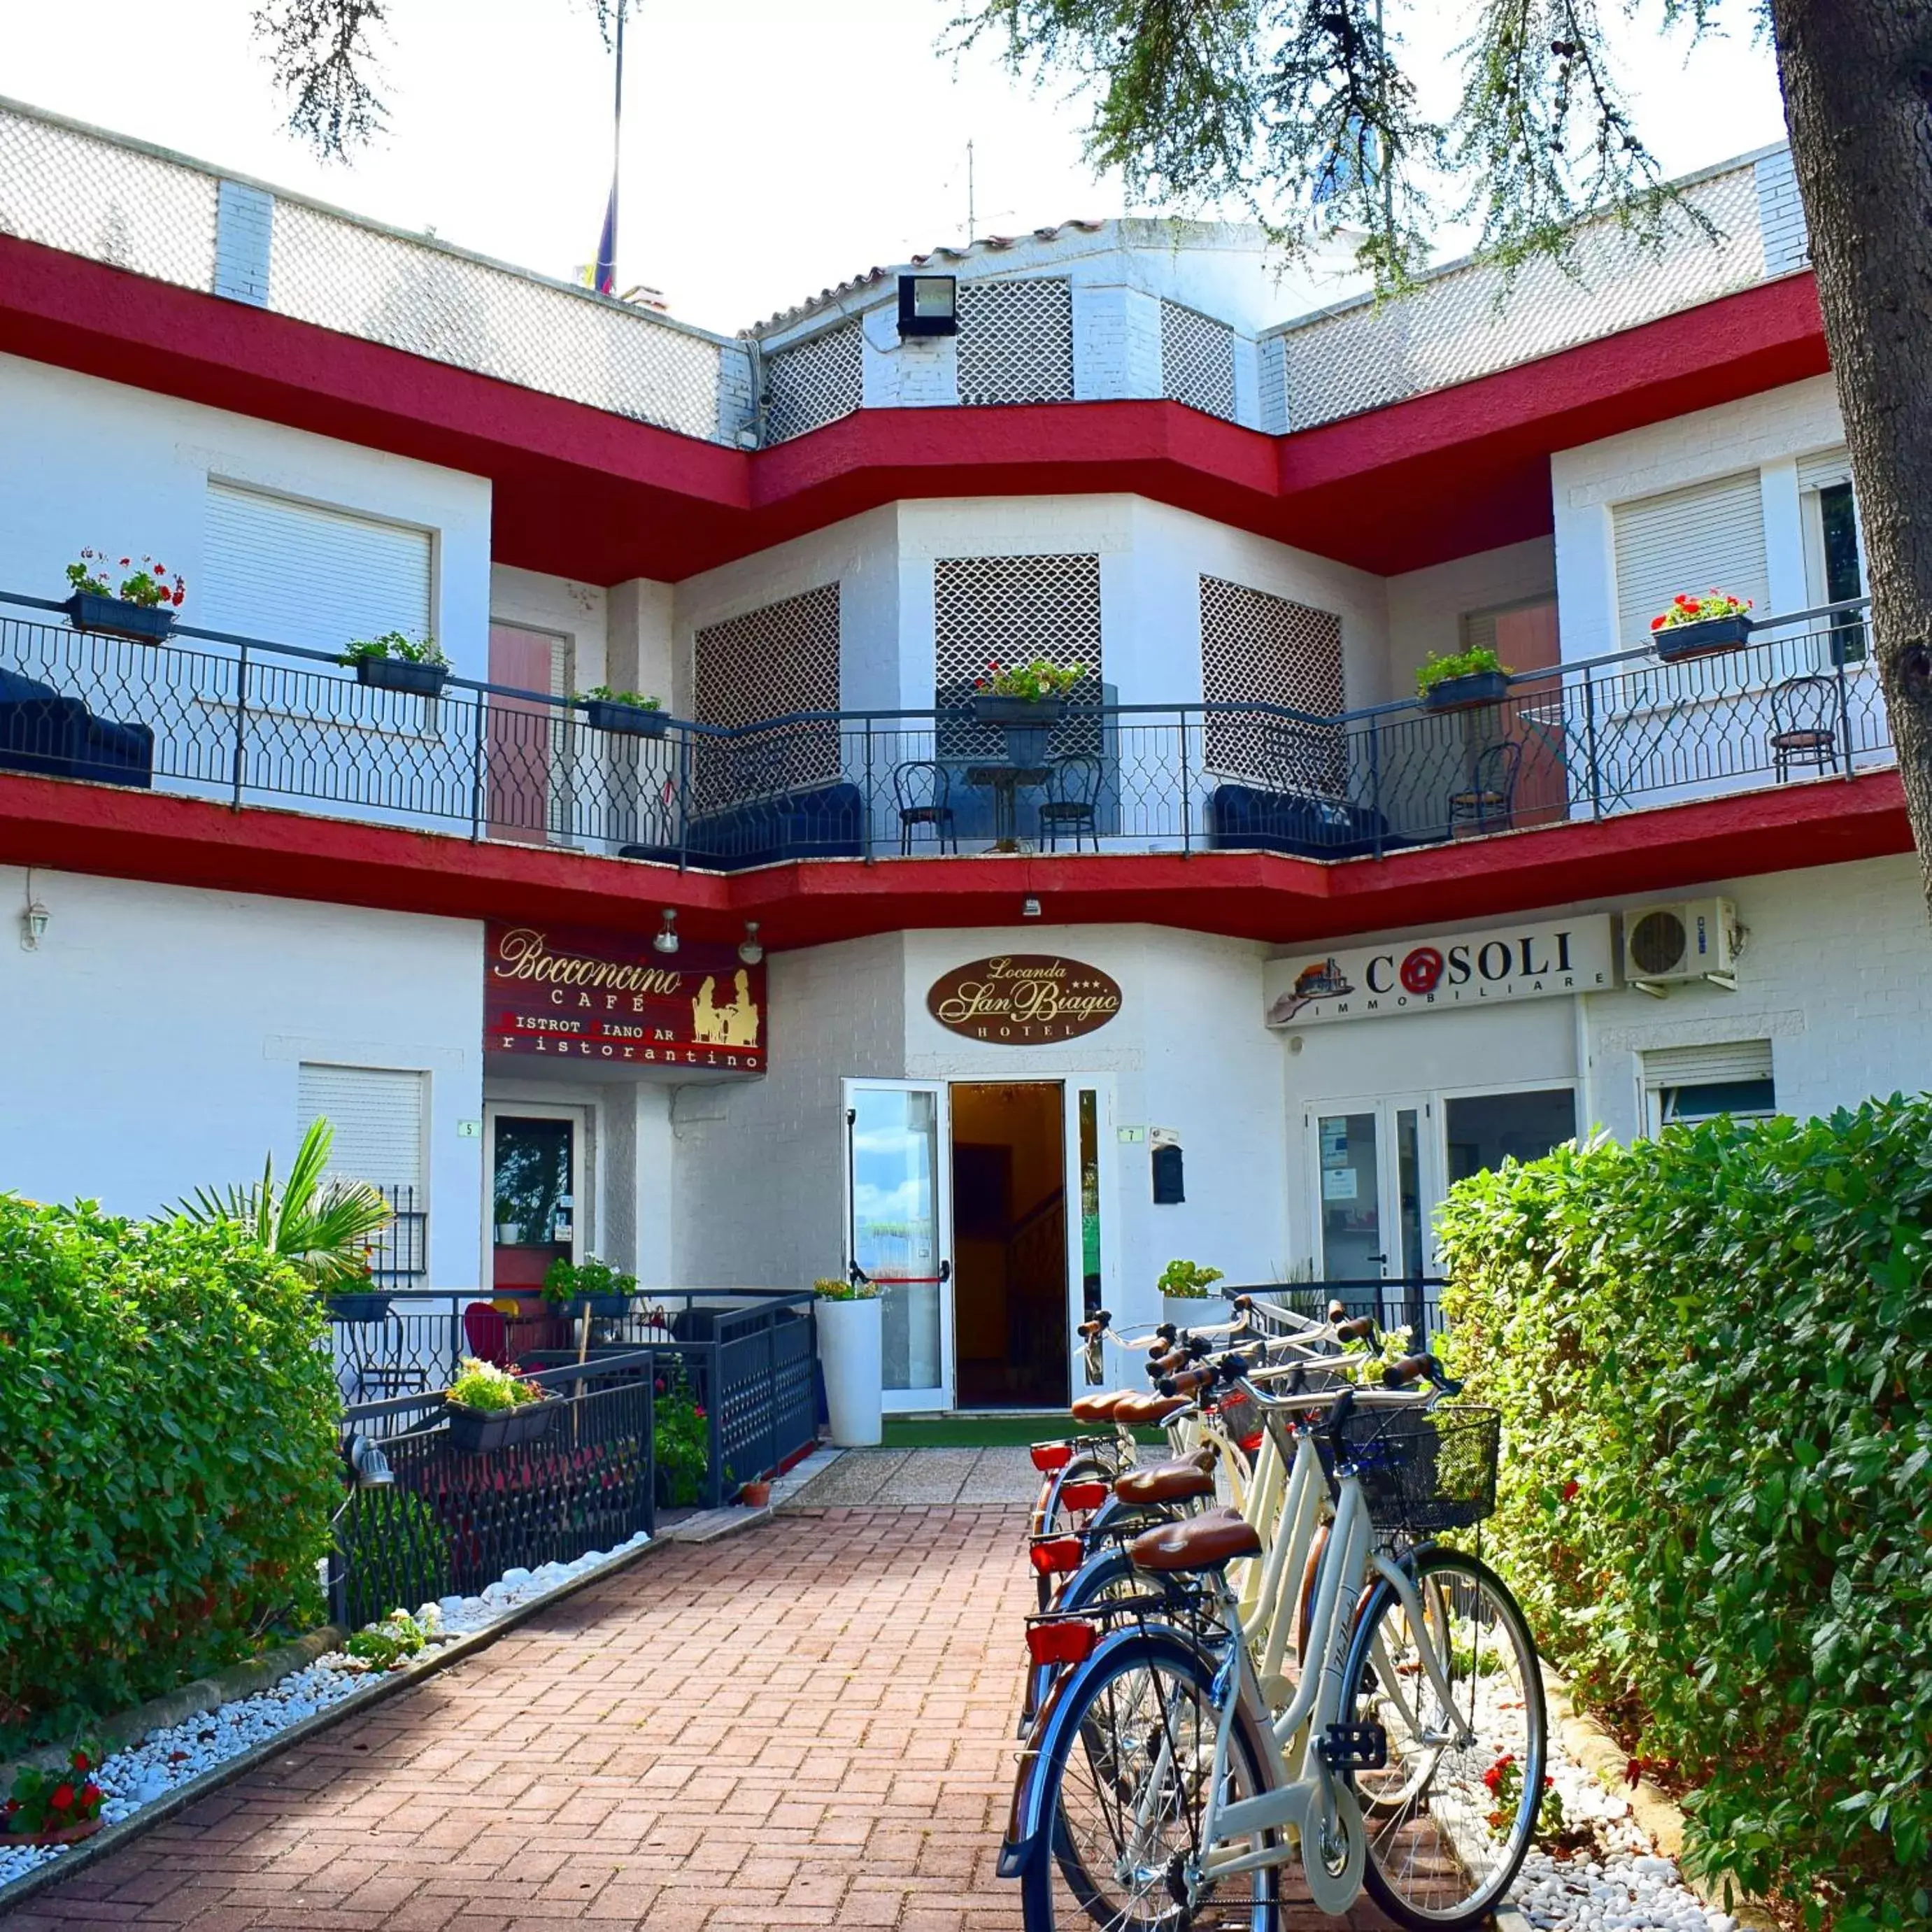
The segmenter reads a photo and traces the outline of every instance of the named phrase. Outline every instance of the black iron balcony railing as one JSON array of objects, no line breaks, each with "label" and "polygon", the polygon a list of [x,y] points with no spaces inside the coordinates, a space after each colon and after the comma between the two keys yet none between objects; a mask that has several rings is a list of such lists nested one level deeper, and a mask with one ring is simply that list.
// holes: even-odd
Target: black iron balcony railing
[{"label": "black iron balcony railing", "polygon": [[593,724],[584,704],[453,676],[431,697],[374,687],[325,653],[182,626],[166,643],[138,642],[49,621],[46,600],[0,597],[24,615],[0,616],[0,769],[149,787],[240,806],[286,803],[357,819],[728,871],[785,860],[1027,849],[1149,852],[1263,849],[1332,860],[1564,822],[1805,778],[1844,777],[1894,760],[1860,605],[1829,606],[1760,626],[1740,648],[1685,662],[1664,663],[1648,649],[1513,675],[1500,698],[1449,710],[1407,700],[1328,718],[1259,703],[1073,705],[1050,728],[979,724],[965,708],[800,713],[729,730],[650,714]]}]

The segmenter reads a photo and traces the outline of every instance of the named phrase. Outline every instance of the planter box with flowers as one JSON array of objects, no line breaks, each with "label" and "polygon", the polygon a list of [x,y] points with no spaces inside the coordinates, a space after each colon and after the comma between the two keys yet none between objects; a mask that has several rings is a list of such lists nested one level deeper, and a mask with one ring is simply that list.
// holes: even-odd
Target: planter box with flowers
[{"label": "planter box with flowers", "polygon": [[618,1271],[610,1264],[595,1256],[587,1256],[582,1263],[574,1264],[560,1257],[547,1270],[542,1286],[544,1300],[562,1313],[582,1312],[602,1319],[625,1316],[638,1286],[635,1277]]},{"label": "planter box with flowers", "polygon": [[1018,766],[1036,766],[1046,760],[1050,731],[1065,716],[1067,694],[1085,674],[1085,666],[1078,663],[1062,666],[1039,658],[1023,666],[1003,667],[997,658],[988,663],[988,675],[976,680],[970,703],[974,723],[1004,728],[1009,761]]},{"label": "planter box with flowers", "polygon": [[393,630],[376,638],[353,640],[344,652],[341,662],[354,668],[358,682],[366,686],[430,698],[438,695],[452,673],[451,667],[433,637],[416,641]]},{"label": "planter box with flowers", "polygon": [[1721,653],[1737,649],[1747,642],[1753,626],[1748,614],[1752,602],[1714,590],[1700,598],[1679,593],[1665,612],[1653,620],[1651,626],[1652,646],[1660,661],[1671,662]]},{"label": "planter box with flowers", "polygon": [[1222,1270],[1181,1259],[1169,1262],[1156,1282],[1163,1298],[1163,1319],[1181,1330],[1223,1325],[1234,1318],[1232,1307],[1226,1300],[1209,1295],[1210,1286],[1222,1279]]},{"label": "planter box with flowers", "polygon": [[100,1756],[98,1748],[83,1746],[70,1751],[66,1768],[51,1770],[25,1766],[16,1773],[10,1796],[0,1807],[0,1850],[10,1846],[48,1846],[77,1842],[100,1830],[104,1794],[91,1776]]},{"label": "planter box with flowers", "polygon": [[600,685],[578,696],[575,700],[584,707],[588,723],[592,728],[617,735],[649,738],[662,737],[669,721],[657,698]]},{"label": "planter box with flowers", "polygon": [[463,1361],[461,1372],[446,1394],[445,1408],[452,1446],[465,1453],[482,1453],[535,1440],[548,1432],[560,1406],[540,1388],[494,1365],[471,1357]]},{"label": "planter box with flowers", "polygon": [[158,642],[170,635],[177,610],[185,598],[184,582],[150,557],[144,556],[137,568],[128,556],[119,559],[119,568],[132,572],[114,590],[106,574],[110,562],[105,554],[89,548],[81,551],[80,560],[67,566],[64,574],[73,592],[63,606],[76,630],[144,643]]},{"label": "planter box with flowers", "polygon": [[1509,674],[1492,649],[1479,646],[1456,655],[1442,656],[1430,652],[1415,674],[1419,703],[1425,710],[1438,712],[1497,704],[1508,698]]}]

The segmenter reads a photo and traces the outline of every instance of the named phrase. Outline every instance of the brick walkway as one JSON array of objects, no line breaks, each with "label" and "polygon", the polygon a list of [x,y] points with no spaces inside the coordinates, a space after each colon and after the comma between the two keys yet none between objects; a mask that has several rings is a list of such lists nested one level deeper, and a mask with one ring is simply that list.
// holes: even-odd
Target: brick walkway
[{"label": "brick walkway", "polygon": [[[992,1874],[1010,1786],[1020,1622],[1032,1595],[1012,1506],[796,1510],[724,1543],[671,1548],[541,1614],[476,1656],[286,1754],[14,1912],[10,1932],[86,1926],[193,1928],[194,1932],[496,1932],[566,1922],[664,1932],[871,1925],[909,1932],[1016,1932],[1017,1889]],[[1337,1922],[1286,1911],[1281,1932]]]}]

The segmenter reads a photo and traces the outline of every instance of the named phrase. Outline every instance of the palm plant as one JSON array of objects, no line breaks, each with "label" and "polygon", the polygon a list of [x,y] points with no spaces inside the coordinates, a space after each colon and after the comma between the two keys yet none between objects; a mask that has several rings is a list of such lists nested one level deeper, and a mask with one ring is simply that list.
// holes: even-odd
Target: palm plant
[{"label": "palm plant", "polygon": [[232,1185],[224,1195],[202,1188],[178,1204],[182,1217],[199,1226],[225,1226],[284,1260],[314,1286],[327,1290],[365,1276],[369,1244],[389,1221],[391,1210],[377,1189],[365,1182],[326,1177],[334,1130],[326,1119],[317,1118],[307,1130],[284,1181],[276,1181],[272,1154],[267,1158],[260,1182],[248,1186]]}]

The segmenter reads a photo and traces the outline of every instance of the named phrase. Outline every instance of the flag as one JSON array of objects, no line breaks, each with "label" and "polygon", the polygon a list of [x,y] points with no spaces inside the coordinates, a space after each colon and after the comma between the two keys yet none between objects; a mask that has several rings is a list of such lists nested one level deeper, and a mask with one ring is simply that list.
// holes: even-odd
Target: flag
[{"label": "flag", "polygon": [[608,295],[614,294],[618,212],[618,184],[614,171],[607,210],[598,248],[593,284],[596,292]]}]

